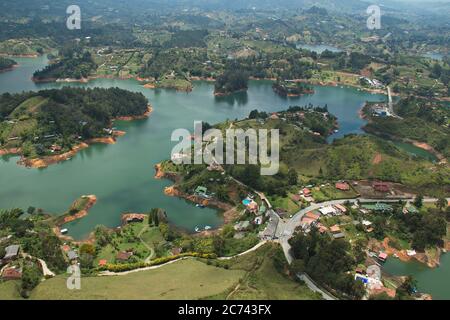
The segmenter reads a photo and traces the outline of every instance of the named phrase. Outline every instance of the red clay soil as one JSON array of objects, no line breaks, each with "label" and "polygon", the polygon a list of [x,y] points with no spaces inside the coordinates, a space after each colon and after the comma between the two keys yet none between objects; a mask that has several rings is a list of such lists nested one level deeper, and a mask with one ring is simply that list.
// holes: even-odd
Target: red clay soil
[{"label": "red clay soil", "polygon": [[124,116],[115,118],[115,120],[127,121],[140,120],[148,118],[153,111],[153,109],[151,105],[150,104],[147,106],[147,110],[141,115],[133,116]]},{"label": "red clay soil", "polygon": [[9,155],[14,155],[21,154],[22,150],[21,148],[11,148],[7,149],[0,149],[0,156]]},{"label": "red clay soil", "polygon": [[373,159],[372,162],[372,164],[376,165],[377,164],[381,163],[383,159],[382,160],[382,155],[379,153],[377,153]]},{"label": "red clay soil", "polygon": [[437,258],[429,256],[426,252],[417,252],[416,255],[412,256],[407,255],[407,250],[397,250],[389,245],[390,240],[387,236],[381,243],[372,238],[369,242],[369,246],[372,250],[377,251],[382,250],[390,256],[397,255],[400,260],[406,262],[410,261],[413,259],[425,264],[429,267],[432,268],[439,266],[439,259],[441,252],[440,248],[436,249],[438,250]]},{"label": "red clay soil", "polygon": [[[64,219],[53,228],[54,233],[61,239],[67,241],[73,241],[72,237],[61,234],[61,229],[62,225],[82,218],[88,215],[89,210],[94,206],[97,201],[97,197],[94,195],[87,195],[88,201],[85,206],[81,210],[74,214],[65,216]],[[81,243],[85,243],[87,242],[92,243],[94,239],[93,238],[92,233],[86,241],[78,242]]]}]

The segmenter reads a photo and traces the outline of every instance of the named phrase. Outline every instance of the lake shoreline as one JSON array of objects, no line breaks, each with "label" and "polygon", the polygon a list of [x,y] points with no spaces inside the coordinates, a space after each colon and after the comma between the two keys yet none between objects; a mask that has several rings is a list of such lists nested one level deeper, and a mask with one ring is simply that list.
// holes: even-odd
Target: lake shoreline
[{"label": "lake shoreline", "polygon": [[[125,135],[126,131],[114,130],[111,136],[92,138],[79,143],[71,148],[71,150],[61,154],[52,155],[29,159],[22,154],[22,149],[20,148],[0,149],[0,156],[7,155],[21,155],[21,159],[17,163],[28,168],[40,169],[47,168],[48,166],[69,160],[79,152],[89,147],[90,145],[99,143],[111,145],[117,143],[117,138]],[[153,107],[149,104],[146,111],[142,115],[117,117],[113,121],[117,120],[122,121],[131,121],[147,119],[153,111]]]},{"label": "lake shoreline", "polygon": [[164,189],[164,194],[168,196],[181,198],[193,203],[220,210],[224,212],[223,220],[223,224],[219,227],[208,232],[208,234],[215,231],[220,230],[223,225],[230,223],[236,218],[236,213],[233,205],[214,199],[206,199],[192,194],[188,194],[183,192],[177,188],[177,184],[181,179],[181,174],[171,172],[169,173],[163,171],[161,163],[155,164],[155,172],[154,179],[167,179],[175,182],[175,184]]},{"label": "lake shoreline", "polygon": [[[428,143],[406,138],[399,137],[394,135],[383,133],[377,130],[372,130],[368,129],[367,125],[365,125],[360,128],[366,133],[371,134],[380,138],[384,140],[389,140],[407,143],[424,150],[432,154],[439,160],[439,164],[447,164],[447,160],[445,156],[435,149],[430,145]],[[367,101],[358,112],[360,118],[364,120],[368,123],[373,123],[370,116],[369,118],[365,113],[365,110],[367,106]]]},{"label": "lake shoreline", "polygon": [[57,237],[64,241],[69,241],[73,242],[77,244],[88,243],[92,243],[95,239],[92,231],[88,238],[84,240],[79,241],[75,241],[73,237],[67,235],[61,234],[62,226],[65,224],[81,219],[85,217],[89,214],[89,210],[97,203],[97,197],[94,195],[88,195],[86,196],[82,196],[82,198],[87,198],[88,200],[84,207],[80,210],[74,214],[66,214],[56,217],[56,221],[55,226],[53,230]]}]

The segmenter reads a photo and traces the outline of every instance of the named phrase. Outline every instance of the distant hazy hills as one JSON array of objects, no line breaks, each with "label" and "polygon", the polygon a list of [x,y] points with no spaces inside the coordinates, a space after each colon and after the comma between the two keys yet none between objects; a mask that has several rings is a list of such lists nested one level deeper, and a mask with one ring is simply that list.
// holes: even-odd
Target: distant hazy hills
[{"label": "distant hazy hills", "polygon": [[0,0],[0,18],[15,17],[19,16],[38,17],[46,16],[51,17],[60,16],[64,17],[67,6],[75,3],[79,5],[87,16],[102,15],[121,17],[134,14],[138,16],[150,12],[169,12],[176,9],[181,10],[197,9],[210,10],[281,10],[289,10],[293,11],[311,8],[313,6],[324,8],[330,12],[337,11],[352,14],[356,13],[363,14],[370,4],[379,4],[385,12],[393,14],[402,14],[422,16],[437,15],[444,17],[450,17],[450,0],[79,0],[75,1],[70,0]]}]

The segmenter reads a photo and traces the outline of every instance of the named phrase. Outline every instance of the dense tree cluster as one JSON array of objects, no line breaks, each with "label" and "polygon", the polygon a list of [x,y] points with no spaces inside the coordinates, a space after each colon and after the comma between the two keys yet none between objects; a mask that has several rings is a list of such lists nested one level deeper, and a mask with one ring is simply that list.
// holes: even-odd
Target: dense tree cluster
[{"label": "dense tree cluster", "polygon": [[[79,139],[87,139],[102,136],[106,134],[103,129],[111,127],[111,120],[117,117],[142,115],[147,109],[148,100],[140,93],[135,93],[117,88],[104,89],[100,88],[88,89],[64,87],[66,88],[16,94],[3,94],[0,98],[0,121],[7,118],[16,121],[26,121],[37,124],[21,133],[20,139],[22,146],[26,145],[30,150],[28,151],[31,155],[44,153],[46,148],[58,140],[64,148],[68,148]],[[17,107],[23,102],[34,97],[44,100],[35,111],[23,110]],[[0,138],[7,142],[9,125],[3,124],[5,132],[2,136],[2,125],[0,125]]]},{"label": "dense tree cluster", "polygon": [[363,296],[365,291],[361,282],[354,281],[353,275],[346,273],[354,268],[356,262],[349,253],[350,245],[345,240],[333,240],[327,235],[321,235],[315,228],[308,234],[299,233],[289,240],[295,260],[292,268],[295,273],[301,273],[305,272],[317,282],[327,287],[335,289],[354,299],[359,299]]},{"label": "dense tree cluster", "polygon": [[7,241],[11,244],[20,244],[23,251],[31,255],[31,256],[45,260],[49,267],[51,269],[60,271],[64,269],[66,264],[60,248],[61,242],[58,237],[54,234],[52,229],[45,224],[40,222],[44,218],[37,213],[28,218],[23,218],[24,211],[17,209],[0,211],[0,228],[3,234],[10,234],[13,236]]},{"label": "dense tree cluster", "polygon": [[62,49],[60,53],[62,56],[61,60],[47,66],[42,70],[36,71],[33,75],[34,80],[51,80],[68,78],[77,79],[87,78],[90,75],[96,70],[97,66],[93,59],[91,54],[89,51],[85,51],[79,46],[70,46]]},{"label": "dense tree cluster", "polygon": [[215,88],[215,94],[228,94],[239,91],[247,90],[248,86],[248,75],[240,70],[230,70],[225,72],[216,79]]},{"label": "dense tree cluster", "polygon": [[2,57],[0,57],[0,71],[8,69],[12,67],[17,64],[17,62],[11,59],[6,58]]}]

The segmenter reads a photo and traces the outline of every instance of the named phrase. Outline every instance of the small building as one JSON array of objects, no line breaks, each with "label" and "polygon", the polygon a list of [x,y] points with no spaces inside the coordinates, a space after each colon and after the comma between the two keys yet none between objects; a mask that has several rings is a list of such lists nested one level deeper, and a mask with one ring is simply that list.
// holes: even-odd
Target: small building
[{"label": "small building", "polygon": [[67,254],[70,261],[73,261],[78,259],[78,255],[75,251],[71,250],[67,252]]},{"label": "small building", "polygon": [[22,278],[22,272],[20,268],[15,267],[11,267],[9,268],[5,268],[3,271],[2,275],[2,279],[6,281],[9,280],[18,280]]},{"label": "small building", "polygon": [[332,226],[330,227],[330,231],[333,233],[340,233],[341,231],[340,227],[337,225]]},{"label": "small building", "polygon": [[310,211],[306,213],[304,217],[307,218],[313,219],[314,221],[319,219],[320,217],[320,215],[311,211]]},{"label": "small building", "polygon": [[174,256],[180,255],[182,252],[182,248],[180,247],[175,247],[171,249],[171,254]]},{"label": "small building", "polygon": [[291,196],[291,199],[296,202],[298,202],[302,199],[301,195],[297,194],[295,194]]},{"label": "small building", "polygon": [[319,210],[322,215],[326,215],[331,214],[333,215],[336,214],[336,209],[332,206],[325,206],[327,207],[323,207],[319,209]]},{"label": "small building", "polygon": [[350,187],[348,183],[344,182],[339,182],[335,184],[335,188],[342,191],[349,191],[350,189]]},{"label": "small building", "polygon": [[327,227],[320,223],[317,224],[318,231],[322,234],[328,231],[328,228]]},{"label": "small building", "polygon": [[5,248],[5,255],[2,260],[6,260],[6,261],[15,259],[18,255],[20,250],[20,246],[18,245],[11,245]]},{"label": "small building", "polygon": [[195,193],[201,195],[206,195],[207,193],[207,188],[203,186],[197,186],[196,190],[195,188]]},{"label": "small building", "polygon": [[336,239],[340,239],[345,238],[345,234],[341,232],[342,233],[337,233],[333,234],[333,238]]},{"label": "small building", "polygon": [[362,220],[362,224],[366,227],[370,227],[372,224],[372,222],[367,220]]},{"label": "small building", "polygon": [[256,214],[258,211],[258,204],[254,201],[250,202],[247,206],[247,210],[251,213],[252,213]]},{"label": "small building", "polygon": [[344,206],[340,204],[337,204],[333,206],[338,210],[343,213],[346,213],[347,212],[347,208]]},{"label": "small building", "polygon": [[383,252],[380,252],[378,256],[378,258],[381,262],[385,262],[386,261],[388,257],[387,253]]},{"label": "small building", "polygon": [[129,259],[133,254],[132,252],[120,251],[116,256],[116,260],[121,261],[119,262],[124,262],[129,260]]},{"label": "small building", "polygon": [[123,214],[122,217],[122,224],[126,224],[138,222],[143,222],[145,219],[147,215],[143,214],[130,213],[126,214]]},{"label": "small building", "polygon": [[62,147],[58,145],[53,145],[50,147],[50,151],[53,152],[60,152],[62,151]]},{"label": "small building", "polygon": [[307,188],[304,188],[302,191],[303,195],[306,197],[312,196],[311,195],[311,190]]}]

